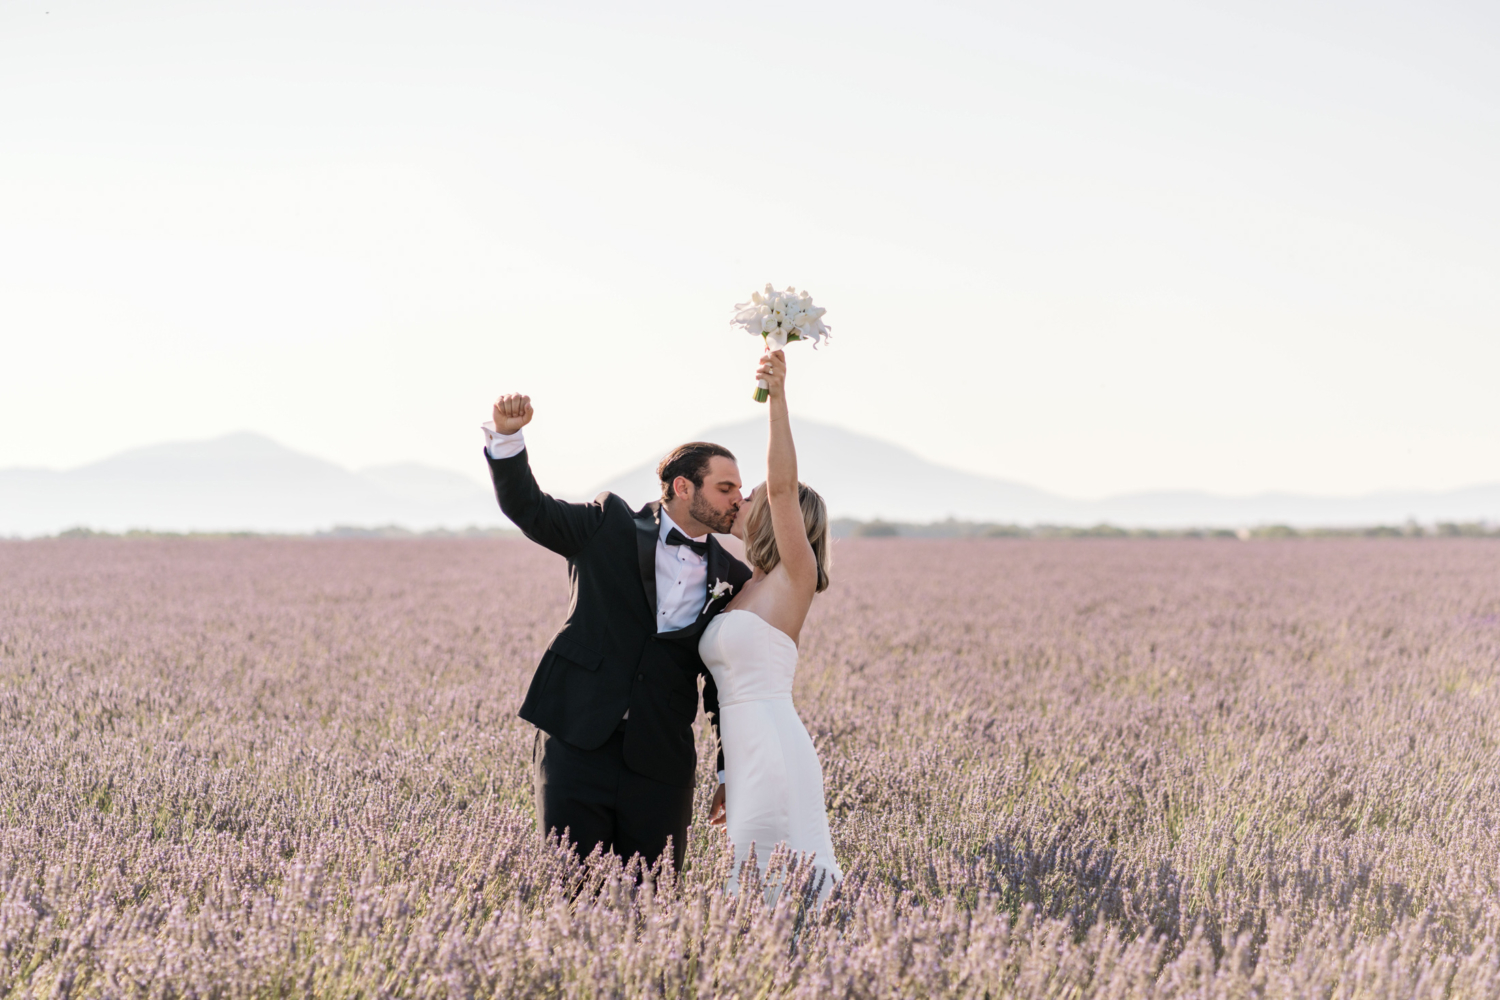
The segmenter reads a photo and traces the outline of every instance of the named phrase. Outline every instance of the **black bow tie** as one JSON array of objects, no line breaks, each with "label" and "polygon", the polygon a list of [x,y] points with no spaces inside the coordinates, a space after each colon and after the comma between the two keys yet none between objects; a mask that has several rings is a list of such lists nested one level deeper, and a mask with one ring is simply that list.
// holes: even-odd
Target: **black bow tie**
[{"label": "black bow tie", "polygon": [[699,555],[706,556],[709,548],[707,541],[702,542],[691,540],[674,527],[669,531],[664,543],[670,546],[687,546]]}]

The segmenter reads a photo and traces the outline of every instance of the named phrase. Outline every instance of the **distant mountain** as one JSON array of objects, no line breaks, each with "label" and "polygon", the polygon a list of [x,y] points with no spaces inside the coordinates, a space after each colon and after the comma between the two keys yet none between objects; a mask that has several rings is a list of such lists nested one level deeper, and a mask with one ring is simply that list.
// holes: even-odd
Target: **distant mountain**
[{"label": "distant mountain", "polygon": [[[1133,493],[1092,501],[1071,499],[1017,483],[975,475],[935,464],[901,447],[843,429],[803,419],[794,419],[800,476],[824,496],[835,516],[920,523],[950,518],[1027,525],[1043,524],[1085,526],[1103,523],[1139,528],[1234,527],[1283,524],[1299,527],[1329,527],[1398,524],[1412,518],[1422,522],[1500,520],[1500,483],[1443,492],[1388,492],[1356,497],[1315,497],[1276,493],[1234,497],[1187,491]],[[725,445],[737,455],[746,487],[764,479],[765,423],[758,419],[706,430],[698,437]],[[637,505],[659,495],[654,462],[631,470],[600,485]]]},{"label": "distant mountain", "polygon": [[[829,425],[793,418],[800,477],[823,495],[835,516],[908,521],[929,521],[951,516],[983,519],[993,512],[1011,512],[1007,520],[1032,521],[1065,512],[1073,517],[1076,502],[1021,484],[985,478],[934,464],[901,447]],[[764,479],[767,436],[763,419],[708,429],[697,437],[723,445],[735,453],[746,488]],[[618,493],[635,507],[660,495],[654,462],[619,475],[598,487]]]},{"label": "distant mountain", "polygon": [[357,472],[287,448],[264,436],[241,432],[208,441],[171,443],[131,450],[66,472],[35,469],[0,470],[0,535],[35,536],[82,525],[96,530],[226,531],[307,532],[343,525],[368,526],[395,524],[414,529],[508,526],[488,489],[461,475],[413,463],[377,467]]},{"label": "distant mountain", "polygon": [[[103,530],[314,532],[341,526],[364,528],[388,525],[417,530],[509,527],[489,489],[462,475],[414,463],[387,465],[356,471],[287,448],[259,434],[239,433],[208,441],[171,443],[136,449],[69,471],[15,468],[0,471],[0,536],[50,534],[77,526]],[[1128,528],[1248,527],[1281,523],[1297,527],[1351,527],[1419,521],[1500,521],[1500,483],[1439,493],[1391,492],[1344,498],[1270,494],[1238,498],[1183,491],[1128,494],[1097,501],[1075,500],[1013,482],[987,478],[935,464],[903,448],[861,434],[807,420],[794,420],[801,476],[825,495],[834,516],[924,524],[948,518],[1026,525],[1088,526],[1105,523]],[[761,419],[706,430],[700,437],[722,443],[737,454],[747,486],[764,480],[765,427]],[[654,461],[601,484],[637,506],[658,495]]]}]

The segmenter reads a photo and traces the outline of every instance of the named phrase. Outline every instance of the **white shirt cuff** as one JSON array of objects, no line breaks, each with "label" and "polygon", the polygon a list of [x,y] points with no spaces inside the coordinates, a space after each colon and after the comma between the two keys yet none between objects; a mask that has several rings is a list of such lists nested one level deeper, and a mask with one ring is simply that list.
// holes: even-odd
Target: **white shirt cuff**
[{"label": "white shirt cuff", "polygon": [[525,445],[523,432],[519,430],[512,434],[503,434],[496,431],[493,421],[486,421],[480,426],[485,435],[487,453],[491,459],[500,460],[516,456],[525,449]]},{"label": "white shirt cuff", "polygon": [[726,771],[722,770],[717,771],[718,780],[719,784],[724,784],[725,778],[725,772]]}]

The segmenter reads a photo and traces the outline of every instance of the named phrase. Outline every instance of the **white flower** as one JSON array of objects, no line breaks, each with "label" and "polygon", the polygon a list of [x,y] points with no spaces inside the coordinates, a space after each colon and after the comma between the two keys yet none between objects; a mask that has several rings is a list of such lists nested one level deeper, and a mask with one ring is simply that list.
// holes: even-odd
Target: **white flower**
[{"label": "white flower", "polygon": [[709,592],[709,598],[710,602],[717,600],[726,594],[733,592],[733,585],[726,581],[716,579],[713,586]]},{"label": "white flower", "polygon": [[790,341],[811,340],[815,348],[825,339],[831,339],[830,328],[821,320],[826,310],[813,304],[811,296],[805,291],[798,293],[794,287],[780,292],[768,283],[763,292],[753,292],[750,301],[736,305],[731,325],[740,327],[750,334],[762,336],[770,349],[781,349]]}]

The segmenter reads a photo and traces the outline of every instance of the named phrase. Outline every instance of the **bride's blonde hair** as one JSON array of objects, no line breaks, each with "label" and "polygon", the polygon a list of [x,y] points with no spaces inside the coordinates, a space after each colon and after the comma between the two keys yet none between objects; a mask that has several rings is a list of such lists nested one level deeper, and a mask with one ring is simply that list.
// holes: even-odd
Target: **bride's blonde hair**
[{"label": "bride's blonde hair", "polygon": [[[752,565],[768,573],[780,562],[769,505],[767,492],[763,483],[753,494],[746,517],[744,535],[746,557]],[[830,546],[829,541],[829,520],[825,502],[817,492],[805,484],[798,483],[799,502],[808,539],[816,558],[817,570],[816,592],[823,592],[829,585]]]}]

